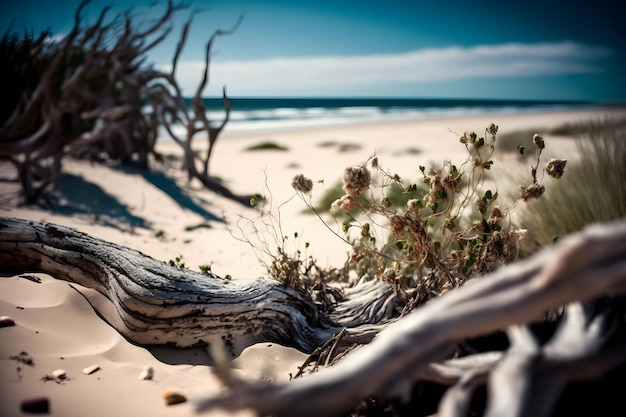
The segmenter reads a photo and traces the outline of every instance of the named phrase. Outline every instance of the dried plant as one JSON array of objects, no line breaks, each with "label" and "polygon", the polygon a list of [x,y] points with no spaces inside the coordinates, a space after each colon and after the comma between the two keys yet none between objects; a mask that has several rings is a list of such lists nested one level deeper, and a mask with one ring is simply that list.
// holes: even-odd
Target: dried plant
[{"label": "dried plant", "polygon": [[[281,218],[281,211],[284,205],[288,204],[296,194],[276,207],[273,206],[273,197],[268,185],[266,176],[265,183],[266,196],[257,196],[251,200],[251,205],[258,209],[259,215],[254,218],[245,217],[240,215],[234,225],[229,231],[234,238],[248,244],[266,270],[269,276],[286,286],[293,288],[303,293],[308,294],[322,312],[330,310],[331,306],[343,298],[341,289],[330,285],[330,283],[339,281],[344,272],[336,268],[321,267],[316,259],[309,252],[310,243],[302,241],[298,233],[289,234],[283,230]],[[296,175],[292,181],[292,187],[300,194],[310,195],[313,187],[313,181],[302,175]]]},{"label": "dried plant", "polygon": [[[486,188],[486,175],[494,163],[492,156],[495,148],[498,126],[492,123],[480,138],[475,132],[465,132],[458,140],[467,149],[468,157],[462,164],[457,165],[446,159],[440,167],[419,166],[420,182],[404,182],[400,176],[383,167],[378,156],[373,156],[363,163],[345,169],[342,180],[345,194],[332,203],[330,210],[348,217],[334,233],[352,246],[353,252],[345,267],[355,271],[359,277],[366,275],[392,283],[399,289],[416,288],[417,297],[424,300],[458,286],[470,278],[487,273],[518,258],[519,241],[526,235],[526,230],[511,225],[510,214],[519,201],[527,202],[542,197],[544,190],[543,171],[554,178],[561,178],[567,161],[554,158],[548,162],[539,177],[538,172],[545,141],[536,133],[533,138],[537,154],[536,160],[531,167],[532,184],[520,187],[519,198],[506,208],[498,204],[498,190]],[[311,202],[313,182],[300,174],[293,181],[293,187],[304,203],[321,218],[326,227],[330,227]],[[393,190],[399,187],[411,198],[400,200],[391,197]],[[285,256],[284,251],[279,251],[278,258]],[[282,258],[284,265],[291,264]]]}]

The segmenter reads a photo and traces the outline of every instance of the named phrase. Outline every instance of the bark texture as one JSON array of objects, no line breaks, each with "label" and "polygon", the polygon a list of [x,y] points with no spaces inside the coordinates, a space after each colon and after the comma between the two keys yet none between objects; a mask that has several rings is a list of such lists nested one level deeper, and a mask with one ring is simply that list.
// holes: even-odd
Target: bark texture
[{"label": "bark texture", "polygon": [[113,306],[102,306],[99,311],[107,321],[129,340],[142,345],[167,344],[179,347],[186,347],[222,342],[237,351],[248,344],[260,341],[274,341],[309,352],[322,344],[335,333],[341,330],[343,323],[348,320],[354,325],[379,322],[392,316],[395,297],[394,288],[387,284],[371,281],[356,287],[343,296],[340,308],[329,314],[321,314],[310,296],[267,278],[262,278],[243,284],[226,281],[212,273],[201,273],[175,267],[131,249],[101,240],[67,227],[9,218],[0,218],[0,264],[4,270],[18,272],[37,271],[93,289],[108,298]]},{"label": "bark texture", "polygon": [[[566,382],[574,380],[595,379],[626,360],[623,311],[615,317],[611,311],[598,311],[598,303],[589,302],[606,297],[611,298],[626,294],[626,221],[590,227],[581,233],[563,239],[529,259],[500,269],[432,300],[381,331],[370,344],[350,353],[333,366],[308,376],[285,383],[268,384],[232,383],[230,391],[217,398],[209,398],[198,403],[198,410],[217,407],[232,409],[248,407],[257,410],[260,415],[285,416],[340,416],[354,409],[362,400],[373,397],[409,400],[412,388],[417,381],[428,380],[454,384],[440,402],[438,416],[467,416],[474,390],[486,381],[488,390],[485,416],[549,416]],[[457,343],[469,338],[500,330],[507,329],[511,346],[507,351],[446,361]],[[524,324],[538,320],[548,311],[568,304],[565,316],[558,330],[546,344],[541,345]],[[623,333],[612,338],[618,328]]]}]

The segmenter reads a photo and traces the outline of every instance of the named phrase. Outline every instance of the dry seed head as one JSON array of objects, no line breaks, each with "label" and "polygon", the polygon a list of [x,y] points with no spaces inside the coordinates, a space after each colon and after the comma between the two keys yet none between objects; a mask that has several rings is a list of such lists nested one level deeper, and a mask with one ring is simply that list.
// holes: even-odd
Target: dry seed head
[{"label": "dry seed head", "polygon": [[459,177],[455,177],[451,174],[448,174],[444,179],[442,184],[444,189],[451,192],[458,192],[459,190],[460,181]]},{"label": "dry seed head", "polygon": [[551,158],[546,165],[545,170],[550,176],[557,179],[562,177],[567,161],[563,159]]},{"label": "dry seed head", "polygon": [[353,209],[357,207],[357,203],[353,197],[349,195],[345,195],[340,198],[334,201],[331,205],[331,210],[341,210],[345,212],[348,212]]},{"label": "dry seed head", "polygon": [[538,134],[534,134],[533,138],[533,142],[535,146],[536,146],[540,149],[544,149],[545,147],[545,143],[543,137]]},{"label": "dry seed head", "polygon": [[424,198],[424,203],[429,206],[433,206],[436,204],[437,200],[437,194],[431,191],[430,193],[425,195]]},{"label": "dry seed head", "polygon": [[544,186],[538,183],[535,183],[528,187],[520,186],[520,197],[523,201],[528,202],[541,197],[545,190]]},{"label": "dry seed head", "polygon": [[509,263],[515,260],[519,254],[519,242],[526,236],[527,232],[524,228],[505,232],[496,231],[491,236],[489,240],[484,246],[481,252],[479,262],[480,268],[479,272],[485,273],[491,271],[498,265]]},{"label": "dry seed head", "polygon": [[481,198],[476,198],[475,205],[476,209],[481,213],[485,215],[487,206],[485,201]]},{"label": "dry seed head", "polygon": [[368,169],[364,165],[359,167],[349,167],[345,169],[343,177],[344,189],[350,196],[356,197],[360,195],[362,191],[367,190],[370,184],[371,180],[371,175]]},{"label": "dry seed head", "polygon": [[487,221],[489,225],[491,225],[498,224],[503,217],[503,215],[499,207],[500,206],[494,206],[492,209],[491,213]]},{"label": "dry seed head", "polygon": [[363,259],[365,255],[364,252],[355,249],[355,250],[350,257],[349,261],[347,261],[351,264],[354,264],[358,262],[362,259]]},{"label": "dry seed head", "polygon": [[312,190],[313,186],[312,180],[308,178],[301,174],[298,174],[293,178],[291,186],[297,191],[306,194],[310,194]]},{"label": "dry seed head", "polygon": [[396,268],[398,267],[392,267],[390,268],[386,268],[382,274],[380,278],[382,281],[390,283],[395,283],[398,277],[398,276]]},{"label": "dry seed head", "polygon": [[402,234],[405,230],[406,224],[405,220],[402,216],[396,215],[392,215],[389,220],[390,222],[390,229],[393,234],[393,235],[397,236]]},{"label": "dry seed head", "polygon": [[421,210],[421,204],[419,200],[415,199],[411,199],[407,201],[407,210],[411,212],[417,213],[419,214]]}]

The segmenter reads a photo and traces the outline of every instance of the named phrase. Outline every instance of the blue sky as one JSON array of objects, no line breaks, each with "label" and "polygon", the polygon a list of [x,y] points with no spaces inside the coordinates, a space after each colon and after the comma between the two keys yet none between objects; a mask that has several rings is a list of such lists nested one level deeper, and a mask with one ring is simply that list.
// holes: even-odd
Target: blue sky
[{"label": "blue sky", "polygon": [[[192,9],[197,9],[189,41],[179,64],[178,78],[186,93],[191,95],[200,76],[205,43],[213,31],[230,27],[243,14],[243,22],[234,34],[217,39],[212,60],[210,85],[205,95],[217,95],[225,84],[230,96],[354,96],[482,98],[614,101],[626,102],[626,32],[620,0],[520,1],[458,1],[338,0],[292,1],[199,0],[190,3]],[[78,1],[22,0],[0,4],[0,29],[32,30],[36,32],[48,28],[59,35],[69,31]],[[150,9],[151,1],[93,0],[85,13],[92,21],[104,5],[113,5],[112,15],[131,9],[138,21],[153,19],[164,7],[163,1]],[[182,23],[190,14],[188,10],[179,12],[174,30],[167,41],[148,56],[157,67],[166,69],[171,59]]]}]

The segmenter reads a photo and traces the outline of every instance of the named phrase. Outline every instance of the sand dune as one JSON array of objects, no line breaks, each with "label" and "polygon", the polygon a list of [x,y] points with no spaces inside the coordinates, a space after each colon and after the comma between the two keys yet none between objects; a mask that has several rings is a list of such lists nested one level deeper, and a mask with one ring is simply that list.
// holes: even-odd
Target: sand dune
[{"label": "sand dune", "polygon": [[[192,398],[217,392],[223,388],[213,373],[209,356],[204,349],[175,350],[170,348],[149,348],[132,345],[101,319],[83,295],[88,290],[41,274],[24,274],[0,278],[0,316],[10,316],[16,326],[0,328],[0,414],[8,417],[26,415],[20,411],[20,403],[26,399],[43,396],[50,399],[50,415],[67,417],[80,416],[187,416],[193,414],[190,402],[167,407],[160,395],[170,387]],[[0,215],[64,224],[107,240],[137,249],[157,259],[167,261],[180,255],[188,268],[195,269],[200,265],[211,264],[214,273],[248,281],[266,273],[249,244],[236,239],[238,217],[255,218],[258,212],[199,188],[197,184],[188,185],[180,172],[161,171],[145,174],[77,161],[66,161],[59,189],[59,208],[55,211],[16,207],[10,196],[14,189],[7,182],[0,183],[0,192],[4,196]],[[292,197],[291,178],[299,172],[315,180],[314,200],[340,180],[344,167],[362,162],[375,153],[385,167],[405,178],[416,177],[418,164],[441,163],[446,156],[454,161],[464,161],[466,153],[457,136],[466,130],[482,131],[491,121],[499,124],[501,133],[534,127],[548,128],[624,112],[615,110],[586,111],[465,118],[353,126],[225,137],[217,145],[210,170],[235,192],[271,194],[274,209]],[[349,248],[324,227],[315,216],[303,213],[305,203],[294,197],[280,209],[282,231],[290,236],[295,232],[310,244],[310,251],[322,264],[341,265]],[[233,363],[239,376],[254,379],[287,380],[308,355],[267,342],[246,348]],[[548,138],[548,150],[565,157],[575,158],[576,150],[570,138]],[[247,147],[264,141],[271,141],[288,147],[286,151],[244,151]],[[181,154],[175,144],[163,141],[158,148],[166,155]],[[141,380],[137,377],[147,365],[154,369],[153,380]],[[44,380],[57,369],[65,369],[66,380]],[[101,368],[88,376],[83,373],[83,368],[96,364]],[[0,165],[2,176],[11,176],[10,166]],[[256,236],[244,235],[253,243]]]}]

